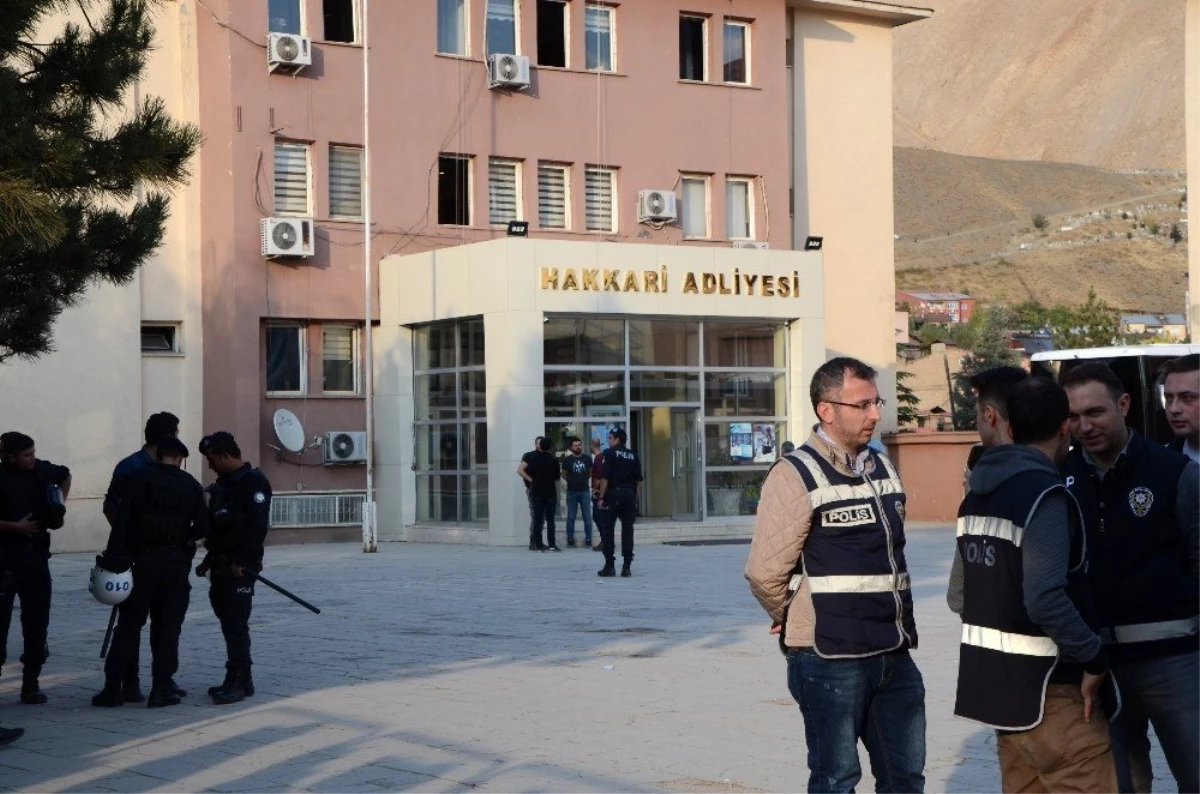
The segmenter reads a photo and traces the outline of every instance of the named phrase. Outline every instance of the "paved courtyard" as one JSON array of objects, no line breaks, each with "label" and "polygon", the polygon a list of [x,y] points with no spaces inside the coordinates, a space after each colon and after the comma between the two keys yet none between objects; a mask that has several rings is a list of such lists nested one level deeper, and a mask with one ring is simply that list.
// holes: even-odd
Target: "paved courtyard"
[{"label": "paved courtyard", "polygon": [[[0,789],[18,791],[543,791],[802,791],[807,780],[800,715],[786,691],[783,661],[742,578],[746,545],[684,547],[647,544],[639,548],[632,579],[597,579],[601,556],[583,549],[541,554],[520,550],[386,543],[372,556],[345,544],[268,547],[266,574],[324,609],[317,616],[260,586],[253,619],[256,695],[240,705],[213,707],[203,691],[223,677],[223,644],[202,583],[194,579],[193,602],[184,627],[178,681],[191,694],[180,707],[96,709],[88,701],[103,682],[98,653],[108,612],[85,592],[91,555],[58,555],[50,563],[57,584],[50,633],[51,654],[41,682],[51,701],[41,708],[19,705],[20,665],[9,664],[0,678],[0,724],[26,727],[27,736],[0,752]],[[951,535],[946,527],[911,530],[909,554],[922,648],[915,654],[928,686],[928,791],[996,792],[1000,782],[991,732],[952,717],[958,622],[943,603]],[[1159,754],[1156,763],[1156,790],[1175,790]],[[9,658],[20,655],[15,619]],[[143,648],[143,685],[148,685],[149,653]],[[860,792],[875,789],[867,771]]]}]

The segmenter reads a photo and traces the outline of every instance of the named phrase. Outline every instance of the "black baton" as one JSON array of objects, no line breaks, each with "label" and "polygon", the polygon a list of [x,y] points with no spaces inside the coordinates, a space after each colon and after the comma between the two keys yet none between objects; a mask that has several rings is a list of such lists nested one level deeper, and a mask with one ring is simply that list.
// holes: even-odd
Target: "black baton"
[{"label": "black baton", "polygon": [[115,604],[112,609],[100,652],[100,658],[103,659],[106,657],[114,630],[114,626],[118,615],[118,608]]},{"label": "black baton", "polygon": [[251,572],[246,572],[258,581],[302,606],[319,615],[321,610],[285,589],[279,586],[260,574],[255,574]]}]

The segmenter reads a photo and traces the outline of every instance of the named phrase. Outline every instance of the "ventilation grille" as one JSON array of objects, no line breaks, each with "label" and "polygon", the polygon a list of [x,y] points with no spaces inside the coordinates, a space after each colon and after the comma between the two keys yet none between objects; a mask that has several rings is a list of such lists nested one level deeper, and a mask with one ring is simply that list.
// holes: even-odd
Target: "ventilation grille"
[{"label": "ventilation grille", "polygon": [[278,494],[272,497],[270,523],[273,528],[331,527],[336,526],[361,526],[364,492],[339,492],[333,493]]}]

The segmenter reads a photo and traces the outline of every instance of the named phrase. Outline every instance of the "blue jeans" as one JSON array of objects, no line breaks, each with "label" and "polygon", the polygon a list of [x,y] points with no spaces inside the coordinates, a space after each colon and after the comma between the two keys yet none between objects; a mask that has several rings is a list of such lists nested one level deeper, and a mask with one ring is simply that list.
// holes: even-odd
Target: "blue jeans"
[{"label": "blue jeans", "polygon": [[566,496],[566,509],[567,513],[566,528],[567,543],[573,543],[575,535],[574,531],[575,527],[576,505],[578,505],[582,514],[586,544],[590,546],[592,542],[592,526],[591,493],[587,491],[567,491]]},{"label": "blue jeans", "polygon": [[1180,792],[1200,792],[1200,761],[1197,750],[1200,745],[1200,677],[1197,672],[1200,661],[1200,651],[1117,664],[1112,669],[1122,695],[1122,710],[1109,727],[1120,792],[1147,792],[1151,791],[1152,771],[1149,755],[1148,723],[1152,724]]},{"label": "blue jeans", "polygon": [[824,659],[809,648],[791,649],[788,654],[788,686],[803,715],[809,772],[808,792],[852,792],[862,777],[857,745],[861,739],[868,752],[877,792],[924,792],[925,745],[925,691],[921,674],[908,652],[897,652],[857,659]]}]

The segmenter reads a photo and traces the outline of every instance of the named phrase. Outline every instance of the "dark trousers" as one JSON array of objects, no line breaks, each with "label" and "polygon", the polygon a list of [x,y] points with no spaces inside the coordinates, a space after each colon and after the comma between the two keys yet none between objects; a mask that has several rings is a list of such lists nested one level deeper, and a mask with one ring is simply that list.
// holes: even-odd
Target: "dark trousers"
[{"label": "dark trousers", "polygon": [[531,513],[531,544],[541,545],[543,523],[545,525],[547,545],[551,547],[556,546],[556,535],[555,516],[557,505],[557,497],[539,498],[531,493],[529,498]]},{"label": "dark trousers", "polygon": [[7,643],[15,597],[19,597],[21,605],[21,624],[24,643],[21,660],[28,675],[37,676],[45,661],[52,589],[52,582],[48,566],[48,555],[44,552],[32,551],[24,554],[14,555],[6,561],[12,568],[0,568],[0,652],[0,666],[7,661]]},{"label": "dark trousers", "polygon": [[249,677],[252,663],[249,623],[253,603],[254,585],[250,577],[235,578],[228,574],[217,576],[214,570],[209,593],[210,601],[214,612],[220,623],[227,649],[227,669]]},{"label": "dark trousers", "polygon": [[603,519],[597,518],[597,523],[600,529],[602,551],[607,562],[615,562],[615,532],[617,520],[621,525],[621,552],[625,564],[632,562],[634,555],[634,527],[636,519],[636,490],[623,488],[613,488],[605,494],[605,508],[597,513],[606,513]]},{"label": "dark trousers", "polygon": [[167,682],[178,670],[178,646],[182,625],[190,600],[189,559],[181,553],[164,550],[138,555],[133,566],[134,586],[129,596],[118,608],[118,619],[111,648],[105,664],[106,681],[109,686],[120,685],[123,680],[129,680],[130,663],[137,664],[142,629],[149,617],[151,621],[150,642],[152,657],[152,678],[156,687]]}]

